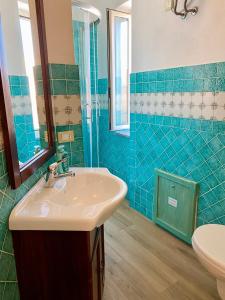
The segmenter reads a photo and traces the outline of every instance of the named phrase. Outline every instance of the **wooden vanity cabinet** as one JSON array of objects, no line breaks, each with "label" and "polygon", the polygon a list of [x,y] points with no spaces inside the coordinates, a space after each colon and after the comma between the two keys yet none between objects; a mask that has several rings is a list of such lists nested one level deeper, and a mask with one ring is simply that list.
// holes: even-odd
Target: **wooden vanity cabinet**
[{"label": "wooden vanity cabinet", "polygon": [[16,262],[17,274],[21,300],[102,300],[104,284],[105,259],[104,248],[104,225],[90,232],[46,231],[12,231],[13,243]]}]

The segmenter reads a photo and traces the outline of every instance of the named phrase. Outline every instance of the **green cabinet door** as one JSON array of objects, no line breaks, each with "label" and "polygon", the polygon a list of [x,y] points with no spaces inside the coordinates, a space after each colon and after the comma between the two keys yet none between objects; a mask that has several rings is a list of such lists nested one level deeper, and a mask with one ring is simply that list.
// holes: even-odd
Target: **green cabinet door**
[{"label": "green cabinet door", "polygon": [[198,192],[199,188],[197,183],[175,175],[157,169],[155,170],[156,178],[155,191],[154,214],[154,222],[167,230],[179,238],[191,244],[191,239],[196,223],[196,215]]}]

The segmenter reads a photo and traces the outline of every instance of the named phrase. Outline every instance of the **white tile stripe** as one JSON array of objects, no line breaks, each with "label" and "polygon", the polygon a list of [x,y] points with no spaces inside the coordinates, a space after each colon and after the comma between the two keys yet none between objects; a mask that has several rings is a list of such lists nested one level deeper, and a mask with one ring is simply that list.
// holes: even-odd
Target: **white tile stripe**
[{"label": "white tile stripe", "polygon": [[[210,92],[206,92],[204,93],[167,93],[145,94],[135,94],[131,95],[131,113],[135,113],[155,115],[164,116],[169,116],[198,119],[225,121],[225,92],[212,93]],[[98,95],[99,100],[101,109],[108,109],[108,99],[107,95]]]}]

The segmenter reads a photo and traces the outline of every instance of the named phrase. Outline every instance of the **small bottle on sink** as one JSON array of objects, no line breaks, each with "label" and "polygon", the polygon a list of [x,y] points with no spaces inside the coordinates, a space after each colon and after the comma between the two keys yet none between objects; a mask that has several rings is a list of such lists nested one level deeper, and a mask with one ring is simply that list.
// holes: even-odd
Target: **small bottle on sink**
[{"label": "small bottle on sink", "polygon": [[57,162],[61,162],[58,167],[57,172],[58,174],[62,174],[64,173],[63,164],[63,157],[65,152],[64,149],[64,145],[61,145],[57,147],[56,158]]},{"label": "small bottle on sink", "polygon": [[63,159],[62,166],[64,173],[68,173],[69,171],[69,156],[68,152],[64,151],[62,161]]}]

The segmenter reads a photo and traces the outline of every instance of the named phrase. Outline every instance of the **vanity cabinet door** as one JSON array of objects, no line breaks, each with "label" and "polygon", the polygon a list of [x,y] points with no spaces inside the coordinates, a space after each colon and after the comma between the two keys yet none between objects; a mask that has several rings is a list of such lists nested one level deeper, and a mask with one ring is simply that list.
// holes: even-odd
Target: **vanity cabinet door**
[{"label": "vanity cabinet door", "polygon": [[96,229],[96,233],[95,240],[93,248],[92,257],[92,282],[93,296],[93,300],[101,300],[102,298],[104,283],[104,269],[105,265],[104,252],[104,230],[102,225],[101,227]]},{"label": "vanity cabinet door", "polygon": [[92,263],[92,284],[93,296],[93,300],[99,300],[102,299],[98,296],[100,296],[99,289],[99,268],[98,259],[97,250],[93,258]]},{"label": "vanity cabinet door", "polygon": [[13,231],[12,233],[18,280],[20,291],[20,300],[102,300],[104,276],[104,228],[103,226],[90,232],[56,231]]},{"label": "vanity cabinet door", "polygon": [[99,254],[100,270],[100,292],[102,296],[103,294],[104,287],[105,275],[105,259],[104,242],[104,228],[102,225],[101,229],[101,233],[99,243]]}]

